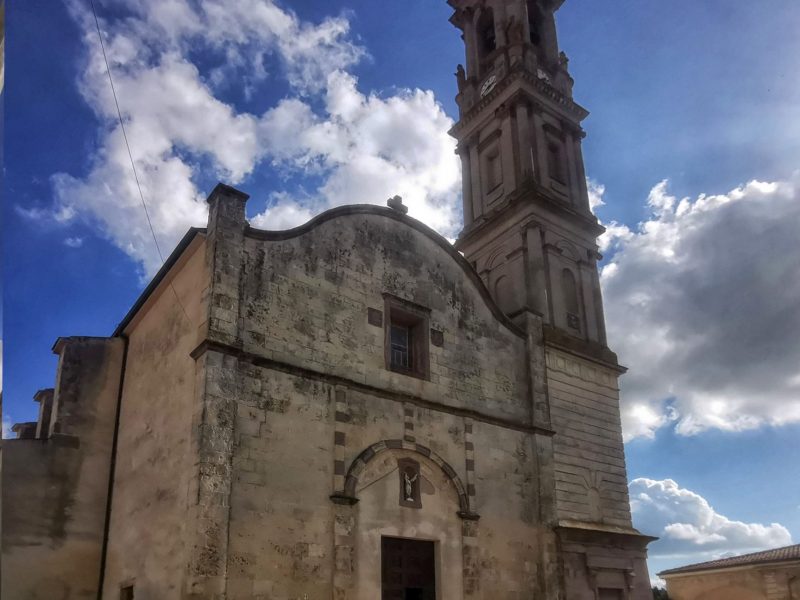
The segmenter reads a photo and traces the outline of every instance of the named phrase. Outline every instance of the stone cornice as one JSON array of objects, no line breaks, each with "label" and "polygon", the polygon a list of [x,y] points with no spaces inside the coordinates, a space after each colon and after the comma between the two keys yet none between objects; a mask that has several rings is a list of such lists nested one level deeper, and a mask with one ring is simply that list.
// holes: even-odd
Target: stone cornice
[{"label": "stone cornice", "polygon": [[274,370],[295,376],[324,382],[334,386],[340,385],[367,394],[398,402],[412,404],[421,408],[468,418],[503,428],[517,431],[532,435],[541,435],[550,437],[556,434],[553,430],[503,418],[496,417],[474,410],[423,399],[408,393],[378,387],[341,376],[323,372],[318,370],[266,357],[247,350],[238,345],[233,345],[206,338],[189,355],[196,360],[209,351],[224,354],[250,363],[256,366]]},{"label": "stone cornice", "polygon": [[598,536],[608,536],[618,538],[625,546],[630,545],[639,550],[644,551],[648,544],[660,538],[646,535],[631,527],[629,528],[616,527],[598,523],[590,523],[568,520],[560,520],[554,529],[563,541],[580,541],[587,542]]},{"label": "stone cornice", "polygon": [[507,211],[512,210],[521,203],[531,200],[530,195],[535,193],[535,201],[539,202],[556,214],[572,219],[579,228],[588,232],[596,238],[605,232],[605,228],[601,225],[593,215],[578,211],[572,206],[563,201],[551,197],[547,190],[531,180],[523,183],[507,197],[502,203],[490,212],[463,229],[456,241],[455,248],[460,251],[471,241],[505,215]]},{"label": "stone cornice", "polygon": [[557,90],[544,80],[539,78],[534,74],[520,68],[511,71],[507,76],[500,80],[492,91],[480,100],[461,117],[459,121],[450,129],[449,134],[457,138],[466,129],[467,125],[481,113],[513,83],[520,80],[530,83],[543,96],[574,117],[580,122],[590,115],[588,111],[562,93]]},{"label": "stone cornice", "polygon": [[590,341],[570,335],[550,325],[545,325],[543,329],[544,335],[545,347],[555,349],[595,363],[612,370],[621,375],[627,372],[627,368],[619,364],[617,355],[607,347],[599,343]]}]

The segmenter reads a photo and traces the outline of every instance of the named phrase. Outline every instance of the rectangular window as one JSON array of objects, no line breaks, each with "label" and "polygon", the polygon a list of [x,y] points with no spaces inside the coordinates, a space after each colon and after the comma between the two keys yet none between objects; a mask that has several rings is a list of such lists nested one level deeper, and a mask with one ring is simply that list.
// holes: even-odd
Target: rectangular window
[{"label": "rectangular window", "polygon": [[391,341],[390,339],[391,349],[391,365],[393,369],[409,369],[411,364],[410,359],[410,329],[406,326],[393,324],[390,331]]},{"label": "rectangular window", "polygon": [[422,379],[429,379],[429,313],[428,309],[389,295],[385,293],[385,320],[385,347],[386,369]]}]

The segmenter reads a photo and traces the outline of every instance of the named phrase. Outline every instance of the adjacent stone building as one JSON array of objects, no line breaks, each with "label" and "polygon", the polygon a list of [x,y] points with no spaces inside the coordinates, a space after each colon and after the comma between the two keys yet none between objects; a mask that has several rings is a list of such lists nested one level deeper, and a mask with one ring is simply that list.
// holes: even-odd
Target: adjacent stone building
[{"label": "adjacent stone building", "polygon": [[662,572],[658,575],[666,580],[669,597],[673,600],[800,600],[800,544],[770,550],[690,565]]},{"label": "adjacent stone building", "polygon": [[8,598],[408,600],[514,599],[639,600],[651,597],[645,547],[651,539],[632,528],[619,415],[617,379],[624,371],[606,344],[595,240],[603,230],[590,211],[580,148],[585,110],[573,102],[566,58],[557,48],[553,0],[450,0],[454,23],[463,33],[468,60],[457,72],[460,119],[453,131],[463,163],[464,228],[455,246],[407,214],[399,197],[384,207],[361,205],[335,208],[287,232],[252,229],[245,218],[247,195],[220,183],[210,195],[208,228],[191,230],[110,338],[60,338],[53,349],[60,357],[55,387],[36,394],[42,410],[32,435],[6,443],[3,473],[3,598]]}]

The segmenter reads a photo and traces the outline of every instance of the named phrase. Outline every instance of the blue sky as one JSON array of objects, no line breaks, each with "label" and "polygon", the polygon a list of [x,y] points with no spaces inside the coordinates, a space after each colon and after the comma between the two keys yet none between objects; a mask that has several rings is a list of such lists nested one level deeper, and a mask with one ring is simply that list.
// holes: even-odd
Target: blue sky
[{"label": "blue sky", "polygon": [[[568,0],[558,14],[560,42],[569,57],[577,101],[590,110],[584,152],[601,222],[607,225],[603,281],[611,344],[632,371],[623,379],[623,413],[636,526],[663,539],[651,547],[651,570],[800,540],[800,348],[800,226],[800,7],[795,0],[772,0],[769,4],[726,0]],[[260,227],[289,227],[328,206],[353,202],[380,202],[400,192],[414,215],[453,238],[460,220],[459,172],[446,131],[456,116],[454,71],[464,54],[445,0],[301,0],[104,1],[97,2],[125,117],[160,243],[168,253],[188,225],[204,225],[202,196],[220,179],[250,192],[249,218]],[[6,422],[34,419],[33,392],[53,384],[55,362],[49,348],[60,335],[109,335],[159,263],[130,180],[87,2],[29,0],[8,6],[4,230],[4,391]]]}]

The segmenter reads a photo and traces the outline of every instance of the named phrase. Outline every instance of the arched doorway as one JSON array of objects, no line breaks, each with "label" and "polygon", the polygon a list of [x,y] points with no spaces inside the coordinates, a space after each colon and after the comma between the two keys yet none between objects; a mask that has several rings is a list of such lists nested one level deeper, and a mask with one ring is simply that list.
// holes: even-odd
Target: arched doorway
[{"label": "arched doorway", "polygon": [[[374,444],[352,463],[347,475],[345,492],[354,502],[351,508],[353,553],[352,597],[362,600],[461,600],[464,596],[465,561],[464,554],[465,536],[474,536],[476,516],[471,513],[463,484],[453,469],[429,449],[410,442],[391,440]],[[465,519],[471,526],[465,528]]]}]

